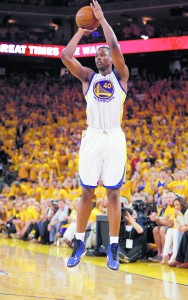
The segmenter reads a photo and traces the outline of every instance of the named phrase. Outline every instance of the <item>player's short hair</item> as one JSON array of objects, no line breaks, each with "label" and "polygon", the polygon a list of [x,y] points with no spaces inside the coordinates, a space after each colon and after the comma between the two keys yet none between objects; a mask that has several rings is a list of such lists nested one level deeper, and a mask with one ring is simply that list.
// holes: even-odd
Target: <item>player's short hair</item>
[{"label": "player's short hair", "polygon": [[99,46],[97,50],[101,49],[102,48],[108,50],[110,57],[111,55],[111,51],[109,47],[107,46],[100,46],[100,48]]}]

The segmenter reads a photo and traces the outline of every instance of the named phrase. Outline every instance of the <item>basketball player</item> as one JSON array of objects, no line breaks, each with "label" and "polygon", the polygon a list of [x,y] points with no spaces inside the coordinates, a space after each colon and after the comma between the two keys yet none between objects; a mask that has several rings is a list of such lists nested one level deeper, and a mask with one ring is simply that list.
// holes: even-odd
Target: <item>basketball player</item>
[{"label": "basketball player", "polygon": [[[79,28],[62,53],[62,61],[72,74],[82,82],[83,91],[87,104],[87,120],[88,128],[82,137],[79,156],[79,170],[80,180],[82,187],[82,195],[77,214],[77,231],[73,251],[68,260],[67,267],[73,267],[79,264],[81,258],[86,252],[84,240],[85,235],[85,231],[92,207],[92,201],[97,183],[101,178],[106,189],[108,200],[108,213],[110,242],[107,255],[108,259],[107,265],[111,270],[119,270],[119,260],[118,253],[119,249],[118,242],[121,212],[121,206],[119,196],[119,190],[123,182],[126,162],[126,145],[125,136],[120,126],[123,113],[123,104],[126,98],[127,84],[129,73],[115,35],[112,29],[104,17],[101,7],[96,0],[92,2],[91,6],[97,19],[100,21],[108,47],[99,47],[96,53],[95,62],[99,73],[95,73],[90,68],[82,66],[73,56],[77,46],[83,35],[91,33],[94,30],[88,30]],[[115,67],[112,71],[112,63]]]}]

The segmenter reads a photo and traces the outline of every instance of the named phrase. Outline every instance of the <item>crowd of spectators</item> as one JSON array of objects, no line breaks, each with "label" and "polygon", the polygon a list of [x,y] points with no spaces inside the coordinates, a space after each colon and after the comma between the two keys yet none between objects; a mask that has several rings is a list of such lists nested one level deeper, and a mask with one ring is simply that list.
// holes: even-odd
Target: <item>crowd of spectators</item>
[{"label": "crowd of spectators", "polygon": [[[3,180],[0,203],[0,226],[10,238],[11,235],[27,240],[30,233],[35,231],[34,240],[43,243],[57,244],[57,237],[62,236],[67,227],[72,223],[69,236],[74,236],[76,216],[76,206],[75,201],[79,201],[81,190],[77,171],[78,167],[78,152],[82,131],[86,129],[85,104],[80,84],[74,79],[68,78],[66,72],[63,77],[51,75],[47,72],[34,74],[20,72],[1,77],[0,82],[1,93],[0,98],[0,135],[1,165]],[[165,205],[162,200],[168,191],[172,192],[188,201],[188,104],[187,100],[188,92],[187,78],[183,75],[172,78],[154,80],[137,75],[130,78],[129,83],[129,93],[124,108],[122,127],[126,134],[128,152],[127,157],[126,180],[121,189],[120,194],[128,205],[138,200],[148,203],[156,203],[159,212]],[[88,226],[96,222],[96,215],[104,212],[107,204],[106,193],[100,181],[93,200],[94,208]],[[64,237],[61,242],[72,246],[71,238]],[[157,220],[158,214],[152,216],[153,220]]]},{"label": "crowd of spectators", "polygon": [[[58,32],[59,28],[57,25],[53,27],[40,27],[36,29],[31,26],[26,26],[19,24],[8,24],[1,26],[0,31],[0,41],[5,42],[23,43],[43,44],[66,45],[67,41],[65,35],[60,32]],[[144,25],[140,23],[136,20],[133,20],[128,23],[118,23],[113,26],[117,36],[118,40],[130,40],[141,39],[141,36],[150,38],[165,37],[186,35],[187,31],[183,30],[183,28],[169,29],[171,28],[162,28],[157,26],[151,22],[148,22]],[[104,42],[104,38],[100,29],[94,32],[91,36],[86,36],[82,39],[81,43],[85,43]]]},{"label": "crowd of spectators", "polygon": [[12,24],[10,25],[8,24],[0,27],[0,42],[20,43],[24,44],[26,43],[35,44],[39,43],[40,44],[49,44],[60,45],[64,45],[66,44],[66,40],[64,35],[62,34],[57,33],[57,32],[54,27],[47,27],[37,28],[37,30],[31,26],[27,26],[21,25]]}]

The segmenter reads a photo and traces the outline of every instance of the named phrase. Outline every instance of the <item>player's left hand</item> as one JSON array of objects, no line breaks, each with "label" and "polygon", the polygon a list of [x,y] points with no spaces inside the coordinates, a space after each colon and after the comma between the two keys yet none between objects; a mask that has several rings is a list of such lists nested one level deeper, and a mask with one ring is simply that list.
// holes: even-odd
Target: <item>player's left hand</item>
[{"label": "player's left hand", "polygon": [[93,34],[91,33],[97,30],[97,28],[92,29],[92,30],[81,28],[78,29],[80,32],[81,30],[83,35],[88,35]]}]

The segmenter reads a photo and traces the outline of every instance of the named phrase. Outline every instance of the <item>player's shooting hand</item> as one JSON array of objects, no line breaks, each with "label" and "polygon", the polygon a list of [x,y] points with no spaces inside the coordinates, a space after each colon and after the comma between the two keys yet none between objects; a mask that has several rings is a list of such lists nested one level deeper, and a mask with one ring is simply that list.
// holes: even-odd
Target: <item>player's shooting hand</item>
[{"label": "player's shooting hand", "polygon": [[104,18],[104,15],[102,9],[100,5],[97,1],[93,0],[93,3],[90,3],[90,4],[93,9],[94,14],[97,19],[99,20]]},{"label": "player's shooting hand", "polygon": [[93,34],[91,33],[97,30],[97,28],[91,30],[82,28],[79,28],[78,31],[82,32],[83,35],[88,35]]}]

